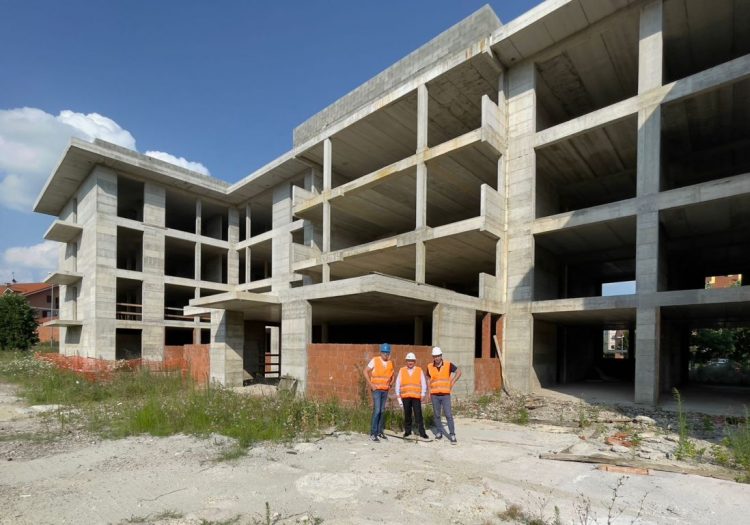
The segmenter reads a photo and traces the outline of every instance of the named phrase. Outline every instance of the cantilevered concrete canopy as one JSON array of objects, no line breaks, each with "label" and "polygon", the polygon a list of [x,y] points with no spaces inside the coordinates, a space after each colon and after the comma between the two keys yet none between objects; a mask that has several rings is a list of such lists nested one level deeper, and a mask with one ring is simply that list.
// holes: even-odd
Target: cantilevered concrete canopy
[{"label": "cantilevered concrete canopy", "polygon": [[224,181],[182,168],[97,139],[92,143],[77,138],[73,138],[58,165],[46,183],[34,207],[35,212],[53,215],[59,215],[67,202],[96,165],[102,165],[127,172],[129,176],[140,176],[147,180],[173,187],[200,193],[211,198],[226,199],[225,189],[230,185]]},{"label": "cantilevered concrete canopy", "polygon": [[243,312],[246,320],[280,321],[281,304],[293,301],[306,300],[322,307],[321,312],[327,312],[335,319],[345,317],[344,312],[348,310],[349,320],[358,319],[357,309],[363,306],[369,319],[372,314],[373,300],[385,305],[387,310],[381,314],[386,318],[396,318],[407,319],[415,315],[427,315],[437,303],[494,313],[503,313],[501,303],[482,298],[473,297],[448,290],[403,279],[379,274],[373,274],[365,276],[263,294],[233,291],[191,300],[190,307],[220,309]]}]

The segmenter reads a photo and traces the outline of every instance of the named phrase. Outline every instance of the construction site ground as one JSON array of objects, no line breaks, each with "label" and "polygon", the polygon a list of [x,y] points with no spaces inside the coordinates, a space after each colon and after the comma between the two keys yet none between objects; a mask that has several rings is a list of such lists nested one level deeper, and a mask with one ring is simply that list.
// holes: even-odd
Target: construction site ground
[{"label": "construction site ground", "polygon": [[[530,523],[744,523],[750,511],[750,486],[732,480],[738,473],[714,464],[711,455],[720,420],[716,416],[709,425],[705,415],[691,414],[695,421],[705,422],[706,438],[695,437],[694,445],[704,448],[701,461],[678,461],[674,456],[677,439],[674,413],[633,408],[609,410],[563,396],[488,397],[464,403],[456,420],[458,444],[453,446],[445,439],[421,443],[394,438],[375,444],[364,435],[329,430],[312,441],[283,444],[258,444],[238,459],[217,461],[218,456],[233,443],[220,435],[203,438],[181,435],[162,438],[143,436],[106,441],[76,428],[63,435],[48,436],[55,407],[31,407],[24,405],[10,385],[0,385],[0,524],[158,523],[169,524],[240,523],[448,523],[481,524],[517,522]],[[562,454],[572,462],[547,459],[549,454]],[[507,421],[519,417],[523,425]]]}]

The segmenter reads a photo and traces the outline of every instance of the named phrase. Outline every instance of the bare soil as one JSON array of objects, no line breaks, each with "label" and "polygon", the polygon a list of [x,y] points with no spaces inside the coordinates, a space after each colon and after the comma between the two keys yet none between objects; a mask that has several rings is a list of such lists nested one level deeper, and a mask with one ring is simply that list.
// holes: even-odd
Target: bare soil
[{"label": "bare soil", "polygon": [[[236,523],[351,523],[505,523],[498,515],[515,504],[529,516],[553,523],[557,506],[561,523],[742,523],[750,510],[750,486],[726,480],[649,469],[647,475],[599,470],[595,464],[540,459],[540,455],[564,451],[585,454],[594,452],[636,458],[647,442],[645,437],[619,454],[605,440],[629,425],[659,442],[650,443],[651,461],[690,466],[666,457],[675,445],[660,426],[626,421],[622,413],[534,398],[522,399],[532,417],[528,426],[498,421],[501,410],[512,416],[519,406],[518,399],[464,407],[464,412],[480,416],[456,418],[458,445],[443,440],[416,442],[393,439],[373,444],[363,435],[332,431],[315,441],[284,444],[261,444],[250,449],[247,455],[231,461],[217,461],[218,456],[233,444],[219,435],[204,439],[181,435],[164,438],[142,436],[120,440],[102,440],[78,429],[56,432],[54,407],[32,409],[23,404],[8,385],[0,385],[0,524],[87,523],[132,523],[189,524],[229,522],[236,517]],[[582,413],[588,424],[579,425]]]}]

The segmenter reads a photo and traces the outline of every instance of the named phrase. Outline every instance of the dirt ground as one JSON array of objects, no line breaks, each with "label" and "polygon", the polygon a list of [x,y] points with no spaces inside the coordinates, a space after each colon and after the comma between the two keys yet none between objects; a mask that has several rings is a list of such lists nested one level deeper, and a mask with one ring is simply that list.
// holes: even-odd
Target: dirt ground
[{"label": "dirt ground", "polygon": [[[569,407],[570,418],[560,418],[561,406],[531,398],[524,401],[533,416],[527,426],[465,416],[456,420],[458,445],[446,441],[410,442],[394,437],[380,443],[372,443],[363,435],[332,431],[316,441],[287,444],[266,444],[253,447],[246,456],[230,461],[216,461],[218,454],[232,443],[220,436],[202,439],[182,435],[165,438],[143,436],[108,442],[76,430],[61,438],[45,439],[49,407],[25,407],[8,385],[0,385],[0,524],[87,523],[318,523],[448,523],[477,524],[504,523],[497,515],[515,503],[528,516],[553,523],[557,506],[561,523],[746,523],[750,505],[750,485],[702,476],[650,470],[645,474],[607,472],[592,464],[541,459],[539,455],[557,452],[618,455],[605,440],[623,421],[607,424],[608,413],[597,409],[589,413],[598,423],[576,428],[569,420],[582,417],[581,407]],[[653,431],[648,424],[638,423],[648,439],[619,456],[674,464],[661,449],[675,445],[666,434]],[[482,417],[493,417],[480,412],[510,409],[491,405],[472,408]],[[642,447],[650,452],[639,456]]]}]

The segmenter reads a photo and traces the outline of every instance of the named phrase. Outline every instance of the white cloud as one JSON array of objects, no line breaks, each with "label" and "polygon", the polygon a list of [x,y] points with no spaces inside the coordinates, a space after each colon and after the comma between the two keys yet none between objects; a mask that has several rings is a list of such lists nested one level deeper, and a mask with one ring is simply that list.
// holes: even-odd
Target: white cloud
[{"label": "white cloud", "polygon": [[185,168],[189,170],[204,174],[205,175],[210,175],[208,168],[201,163],[190,161],[182,157],[177,157],[165,152],[157,151],[146,151],[145,155],[159,160]]},{"label": "white cloud", "polygon": [[[31,211],[32,206],[44,183],[51,173],[72,136],[91,142],[98,138],[132,150],[136,150],[136,141],[132,134],[110,118],[97,113],[84,114],[65,109],[55,116],[37,108],[25,107],[5,110],[0,109],[0,206],[20,211]],[[158,151],[147,151],[146,155],[210,176],[209,171],[203,164]]]},{"label": "white cloud", "polygon": [[46,241],[32,246],[6,248],[4,254],[4,260],[7,265],[19,265],[27,268],[51,270],[57,266],[57,257],[59,244],[51,241]]},{"label": "white cloud", "polygon": [[90,141],[100,138],[131,149],[135,149],[135,140],[131,134],[112,120],[96,113],[84,114],[66,110],[55,116],[36,108],[27,107],[0,111],[0,204],[12,209],[28,212],[44,182],[51,172],[71,137],[76,137]]},{"label": "white cloud", "polygon": [[48,272],[57,267],[59,243],[45,241],[36,245],[13,247],[7,248],[3,253],[0,268],[0,282],[10,281],[14,273],[16,281],[23,282],[41,281]]}]

